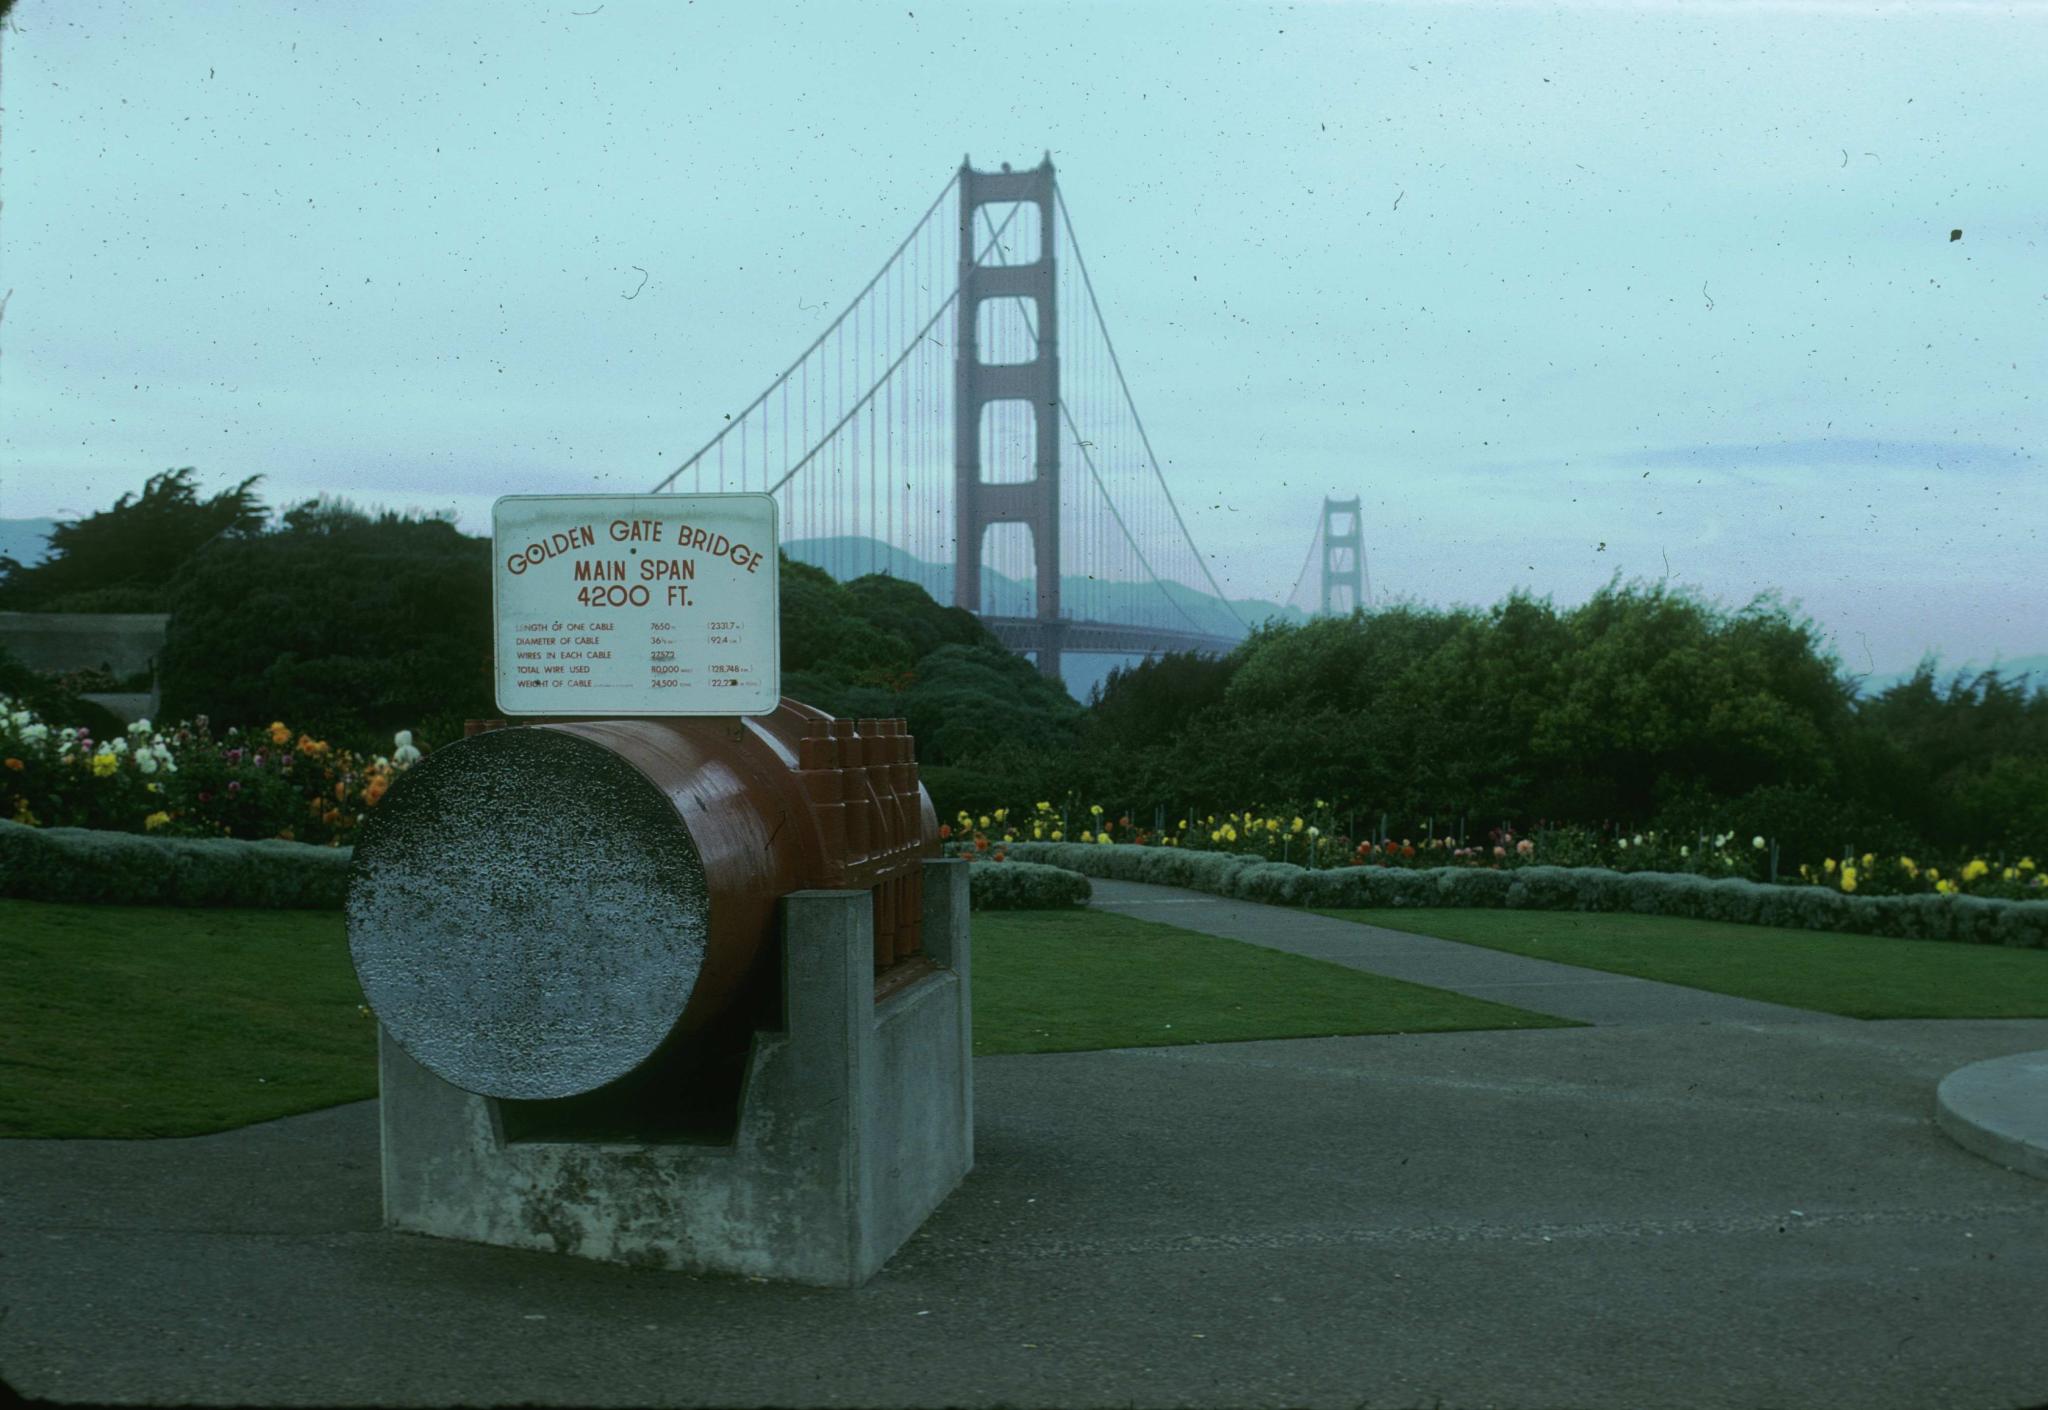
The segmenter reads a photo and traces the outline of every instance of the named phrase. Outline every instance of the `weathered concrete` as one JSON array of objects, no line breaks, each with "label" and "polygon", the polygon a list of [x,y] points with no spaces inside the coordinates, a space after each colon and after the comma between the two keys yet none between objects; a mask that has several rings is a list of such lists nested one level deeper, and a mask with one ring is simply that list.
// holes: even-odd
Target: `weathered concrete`
[{"label": "weathered concrete", "polygon": [[1678,1022],[1799,1023],[1838,1024],[1852,1022],[1833,1015],[1601,971],[1318,915],[1304,910],[1217,897],[1191,890],[1116,880],[1095,879],[1092,905],[1200,932],[1324,960],[1355,969],[1592,1024],[1657,1024]]},{"label": "weathered concrete", "polygon": [[2008,1169],[2048,1181],[2048,1049],[1975,1062],[1945,1076],[1936,1091],[1937,1124],[1958,1144]]},{"label": "weathered concrete", "polygon": [[926,953],[943,968],[875,1002],[871,896],[864,891],[794,893],[783,902],[785,1032],[756,1034],[733,1144],[508,1140],[498,1103],[450,1085],[412,1060],[387,1034],[380,1036],[384,1220],[392,1229],[669,1269],[738,1273],[826,1286],[858,1286],[872,1276],[961,1181],[972,1166],[971,983],[965,862],[926,863]]},{"label": "weathered concrete", "polygon": [[1961,1151],[1934,1126],[1930,1096],[1941,1076],[1972,1060],[2048,1047],[2048,1020],[1842,1024],[1679,1024],[1282,1041],[994,1058],[978,1061],[976,1171],[876,1279],[855,1292],[648,1270],[388,1232],[379,1227],[373,1102],[191,1140],[0,1142],[0,1371],[23,1395],[92,1403],[342,1405],[1393,1407],[1667,1410],[2001,1410],[2048,1401],[2048,1340],[2039,1331],[2048,1270],[2048,1186]]}]

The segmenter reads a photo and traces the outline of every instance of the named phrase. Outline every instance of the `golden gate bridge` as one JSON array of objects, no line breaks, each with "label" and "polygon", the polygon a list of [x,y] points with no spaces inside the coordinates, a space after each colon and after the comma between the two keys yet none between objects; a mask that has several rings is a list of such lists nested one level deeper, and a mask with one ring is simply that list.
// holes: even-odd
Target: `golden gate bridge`
[{"label": "golden gate bridge", "polygon": [[[1008,648],[1032,656],[1042,673],[1057,678],[1066,653],[1125,655],[1227,650],[1275,606],[1226,594],[1191,536],[1137,409],[1048,156],[1033,170],[980,171],[964,163],[858,295],[759,396],[654,488],[656,492],[765,491],[777,499],[784,551],[844,579],[877,572],[917,582],[936,598],[974,611]],[[1327,547],[1323,611],[1331,610]]]}]

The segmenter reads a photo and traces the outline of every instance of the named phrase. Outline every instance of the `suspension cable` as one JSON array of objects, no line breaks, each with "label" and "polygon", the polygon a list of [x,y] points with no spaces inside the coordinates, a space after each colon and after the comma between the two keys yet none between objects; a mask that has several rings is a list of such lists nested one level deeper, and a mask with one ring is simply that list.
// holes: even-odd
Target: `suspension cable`
[{"label": "suspension cable", "polygon": [[1161,471],[1136,407],[1113,346],[1059,186],[1054,182],[1054,196],[1086,291],[1113,368],[1152,469],[1166,495],[1167,503],[1205,576],[1228,611],[1248,633],[1250,628],[1208,568],[1188,529]]},{"label": "suspension cable", "polygon": [[[958,299],[957,287],[939,307],[904,349],[874,383],[819,440],[806,454],[765,492],[772,494],[777,492],[807,466],[841,429],[846,426],[875,395]],[[1014,207],[997,234],[1015,217],[1016,211]],[[990,244],[981,253],[984,257],[993,245],[993,236]]]},{"label": "suspension cable", "polygon": [[846,307],[781,375],[774,379],[760,395],[673,472],[654,487],[653,493],[661,493],[725,437],[735,424],[741,423],[776,390],[783,385],[840,326],[881,279],[924,227],[933,214],[958,183],[959,175],[957,171],[883,265]]}]

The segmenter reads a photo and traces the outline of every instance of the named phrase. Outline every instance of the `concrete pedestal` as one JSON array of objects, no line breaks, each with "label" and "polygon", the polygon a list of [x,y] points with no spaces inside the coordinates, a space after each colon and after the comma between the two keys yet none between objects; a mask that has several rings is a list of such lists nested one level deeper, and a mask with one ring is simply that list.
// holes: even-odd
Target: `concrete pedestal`
[{"label": "concrete pedestal", "polygon": [[496,1101],[460,1090],[429,1072],[380,1033],[382,1166],[385,1223],[424,1234],[664,1268],[739,1273],[824,1286],[859,1286],[876,1272],[971,1170],[973,1132],[967,863],[925,862],[923,948],[941,969],[875,1001],[869,892],[807,891],[786,896],[782,906],[785,1031],[756,1033],[732,1145],[507,1141]]}]

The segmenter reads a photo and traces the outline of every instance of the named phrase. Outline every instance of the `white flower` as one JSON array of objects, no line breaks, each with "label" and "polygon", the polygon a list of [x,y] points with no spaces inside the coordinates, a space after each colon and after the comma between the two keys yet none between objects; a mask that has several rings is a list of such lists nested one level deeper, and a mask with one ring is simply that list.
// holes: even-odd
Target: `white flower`
[{"label": "white flower", "polygon": [[1641,847],[1644,843],[1644,839],[1642,835],[1636,835],[1632,840],[1634,846]]},{"label": "white flower", "polygon": [[1682,858],[1689,857],[1689,846],[1682,845],[1680,850]]},{"label": "white flower", "polygon": [[408,730],[398,731],[394,738],[395,747],[391,757],[394,767],[404,768],[419,761],[422,756],[421,751],[414,746],[412,732]]},{"label": "white flower", "polygon": [[1629,845],[1628,839],[1623,838],[1617,838],[1617,844],[1618,848],[1625,850]]},{"label": "white flower", "polygon": [[107,743],[105,747],[116,756],[125,756],[128,752],[128,745],[125,738],[117,737]]},{"label": "white flower", "polygon": [[18,710],[10,713],[9,718],[11,724],[18,728],[23,728],[29,725],[34,719],[32,712],[25,710]]},{"label": "white flower", "polygon": [[131,735],[146,735],[150,733],[152,728],[151,722],[146,718],[141,718],[129,724],[126,732]]},{"label": "white flower", "polygon": [[25,743],[39,743],[48,736],[49,730],[47,725],[39,722],[35,722],[22,727],[21,736]]},{"label": "white flower", "polygon": [[1757,850],[1763,850],[1766,846],[1766,840],[1760,835],[1752,837],[1752,847]]},{"label": "white flower", "polygon": [[145,750],[136,752],[136,765],[143,774],[154,774],[158,769],[159,765],[156,756],[152,753]]}]

